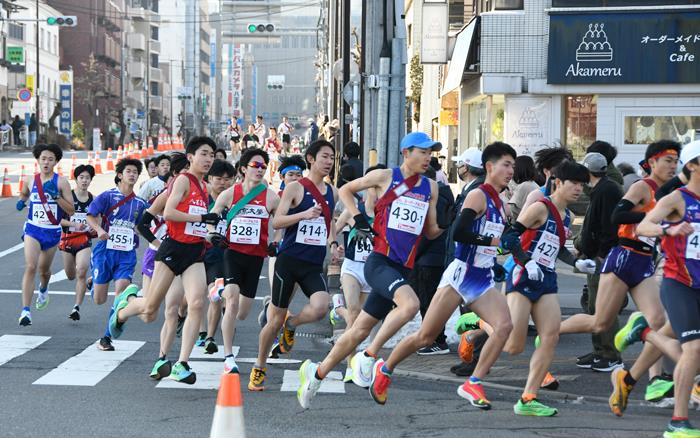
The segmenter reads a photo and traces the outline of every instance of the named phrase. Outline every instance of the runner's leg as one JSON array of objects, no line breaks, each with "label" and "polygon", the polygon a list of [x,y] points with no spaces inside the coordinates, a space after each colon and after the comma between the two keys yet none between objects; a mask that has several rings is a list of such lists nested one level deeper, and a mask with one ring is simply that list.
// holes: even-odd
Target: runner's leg
[{"label": "runner's leg", "polygon": [[[605,273],[600,276],[599,290],[604,293],[597,293],[595,307],[596,311],[594,315],[582,313],[571,316],[561,323],[560,334],[587,333],[601,333],[611,329],[614,323],[629,288],[624,282],[613,273]],[[644,282],[654,279],[649,278]]]},{"label": "runner's leg", "polygon": [[350,329],[345,331],[343,335],[338,339],[331,350],[319,365],[318,372],[321,377],[326,375],[345,358],[349,356],[362,341],[367,338],[373,327],[380,321],[362,310]]},{"label": "runner's leg", "polygon": [[[162,262],[158,261],[155,264],[154,274],[149,287],[148,298],[135,297],[130,299],[127,306],[121,310],[118,315],[118,320],[122,323],[127,321],[131,316],[139,316],[144,322],[149,323],[154,321],[157,317],[157,313],[175,276],[171,269]],[[196,318],[198,327],[201,316]]]},{"label": "runner's leg", "polygon": [[62,256],[64,268],[65,273],[68,280],[71,281],[75,280],[76,274],[76,255],[62,250]]},{"label": "runner's leg", "polygon": [[221,325],[224,348],[224,354],[228,355],[232,354],[234,336],[235,335],[237,316],[239,312],[240,292],[240,287],[236,284],[229,284],[224,288],[223,297],[225,301],[225,312],[221,321]]},{"label": "runner's leg", "polygon": [[170,351],[175,338],[178,321],[178,312],[179,306],[185,295],[184,289],[181,277],[176,277],[173,281],[169,289],[165,298],[165,304],[164,323],[161,330],[160,337],[160,357],[167,356]]},{"label": "runner's leg", "polygon": [[23,276],[22,289],[22,307],[30,307],[32,299],[36,286],[35,281],[40,255],[42,253],[40,244],[36,239],[26,234],[24,236],[24,246],[25,268]]},{"label": "runner's leg", "polygon": [[[490,333],[488,338],[483,347],[476,366],[472,374],[475,378],[484,379],[504,349],[506,343],[511,335],[514,325],[511,319],[511,315],[506,298],[496,288],[492,288],[470,305],[471,310],[478,314],[480,318],[493,328]],[[528,321],[525,317],[525,328],[527,331],[527,325]]]},{"label": "runner's leg", "polygon": [[37,266],[38,271],[40,280],[40,288],[45,289],[48,285],[50,280],[51,274],[51,265],[58,247],[54,245],[54,247],[40,253]]},{"label": "runner's leg", "polygon": [[[203,316],[204,301],[207,293],[206,286],[206,275],[203,262],[199,262],[193,264],[185,270],[181,276],[188,308],[188,316],[183,327],[181,348],[180,353],[179,362],[187,362],[197,338],[200,321]],[[157,296],[158,288],[154,287],[153,296]],[[154,284],[158,284],[156,275],[154,273]]]},{"label": "runner's leg", "polygon": [[377,355],[379,351],[389,339],[397,333],[404,325],[412,320],[419,311],[420,303],[413,289],[409,285],[404,284],[395,291],[393,300],[396,306],[386,317],[375,337],[369,346],[366,350],[369,354]]},{"label": "runner's leg", "polygon": [[88,247],[78,252],[75,258],[76,274],[77,281],[76,282],[76,298],[75,305],[82,305],[86,291],[87,285],[87,277],[90,265],[91,249]]},{"label": "runner's leg", "polygon": [[504,350],[511,355],[517,355],[523,353],[526,340],[530,315],[532,310],[532,303],[527,297],[516,291],[506,295],[509,310],[513,326],[513,328],[507,341],[504,346]]},{"label": "runner's leg", "polygon": [[523,394],[524,397],[528,395],[536,395],[554,357],[555,350],[558,343],[561,318],[561,311],[557,294],[545,294],[540,297],[538,301],[531,306],[532,317],[538,332],[540,339],[540,345],[534,352],[531,358],[529,372],[527,382]]}]

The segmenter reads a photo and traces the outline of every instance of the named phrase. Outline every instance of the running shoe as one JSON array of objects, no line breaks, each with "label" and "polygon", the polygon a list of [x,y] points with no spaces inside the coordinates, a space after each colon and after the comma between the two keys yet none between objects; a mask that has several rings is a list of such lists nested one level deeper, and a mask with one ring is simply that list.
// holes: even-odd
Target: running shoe
[{"label": "running shoe", "polygon": [[460,377],[467,377],[471,376],[474,371],[476,367],[478,362],[478,357],[477,359],[469,363],[460,362],[459,364],[455,365],[450,368],[450,372]]},{"label": "running shoe", "polygon": [[120,337],[123,332],[123,328],[124,322],[118,322],[118,312],[128,305],[128,298],[132,296],[137,297],[139,289],[136,284],[131,284],[116,297],[113,305],[115,310],[110,317],[109,322],[109,331],[110,337],[117,339]]},{"label": "running shoe", "polygon": [[611,375],[611,380],[613,387],[613,391],[609,399],[609,405],[612,411],[616,416],[621,417],[627,407],[629,395],[632,389],[632,386],[625,383],[624,378],[629,372],[621,367],[614,370]]},{"label": "running shoe", "polygon": [[591,369],[595,360],[597,356],[595,356],[593,352],[577,357],[576,365],[578,368],[587,369]]},{"label": "running shoe", "polygon": [[80,315],[78,306],[74,306],[74,307],[71,312],[68,316],[68,318],[74,321],[79,321],[80,319]]},{"label": "running shoe", "polygon": [[592,371],[599,372],[610,372],[616,368],[624,366],[622,360],[618,359],[610,359],[602,357],[594,357],[592,366],[591,367]]},{"label": "running shoe", "polygon": [[673,421],[669,422],[663,436],[665,438],[700,438],[700,429],[694,428],[687,419],[683,421]]},{"label": "running shoe", "polygon": [[36,310],[40,311],[44,310],[48,307],[50,300],[48,288],[48,285],[43,289],[40,288],[35,302],[35,306]]},{"label": "running shoe", "polygon": [[416,353],[421,356],[426,356],[443,355],[451,353],[448,346],[445,342],[441,343],[435,342],[431,345],[423,348]]},{"label": "running shoe", "polygon": [[372,369],[376,361],[376,359],[370,356],[365,355],[365,351],[360,351],[353,356],[350,364],[353,371],[352,380],[355,384],[363,388],[367,388],[371,385],[372,373]]},{"label": "running shoe", "polygon": [[558,389],[559,385],[559,381],[548,371],[545,376],[540,386],[541,388],[550,390],[554,391]]},{"label": "running shoe", "polygon": [[271,301],[271,297],[268,295],[263,298],[263,307],[261,311],[258,316],[258,322],[261,328],[265,326],[267,322],[267,310],[269,305]]},{"label": "running shoe", "polygon": [[350,367],[346,367],[346,370],[344,375],[343,382],[346,383],[352,382],[352,368]]},{"label": "running shoe", "polygon": [[114,346],[113,346],[111,338],[109,336],[105,336],[101,338],[100,339],[97,348],[102,351],[114,351]]},{"label": "running shoe", "polygon": [[655,403],[664,399],[665,398],[669,398],[674,396],[674,384],[672,376],[666,375],[661,375],[653,377],[646,387],[645,398],[646,401]]},{"label": "running shoe", "polygon": [[457,334],[461,334],[467,331],[479,329],[479,325],[480,317],[473,312],[469,312],[461,315],[455,324],[455,330]]},{"label": "running shoe", "polygon": [[184,326],[184,324],[186,320],[186,316],[180,316],[178,313],[178,321],[176,329],[176,335],[177,337],[181,337],[182,330]]},{"label": "running shoe", "polygon": [[392,380],[391,375],[383,372],[382,368],[385,362],[381,359],[377,360],[372,368],[372,377],[369,390],[371,396],[376,403],[383,405],[386,403],[388,396],[388,390]]},{"label": "running shoe", "polygon": [[641,312],[633,312],[630,316],[627,322],[616,334],[614,339],[615,347],[619,352],[623,352],[626,348],[635,343],[641,341],[641,336],[644,330],[648,327],[648,323]]},{"label": "running shoe", "polygon": [[465,363],[471,363],[473,359],[474,348],[474,344],[468,332],[462,333],[458,347],[458,354],[461,360]]},{"label": "running shoe", "polygon": [[172,368],[172,363],[168,360],[163,357],[158,359],[153,367],[151,372],[149,376],[152,379],[156,380],[160,380],[167,377],[171,374]]},{"label": "running shoe", "polygon": [[537,335],[534,340],[534,345],[535,349],[539,348],[541,341],[539,335]]},{"label": "running shoe", "polygon": [[231,354],[226,356],[224,362],[224,372],[227,373],[233,373],[237,374],[239,373],[239,369],[235,361],[235,357]]},{"label": "running shoe", "polygon": [[171,371],[169,378],[177,382],[193,385],[196,381],[196,373],[190,369],[189,365],[185,362],[176,362]]},{"label": "running shoe", "polygon": [[206,338],[204,346],[205,354],[213,354],[217,352],[218,352],[218,347],[213,337],[209,337],[207,338]]},{"label": "running shoe", "polygon": [[697,405],[700,405],[700,380],[696,380],[692,391],[690,401]]},{"label": "running shoe", "polygon": [[248,388],[249,391],[264,391],[264,385],[266,372],[266,368],[260,368],[254,366],[251,370],[249,379]]},{"label": "running shoe", "polygon": [[282,329],[281,335],[279,339],[280,351],[286,354],[290,353],[294,345],[295,339],[295,331],[287,327],[287,322],[291,315],[288,313],[284,323]]},{"label": "running shoe", "polygon": [[28,326],[32,325],[31,312],[31,311],[23,309],[18,320],[20,326]]},{"label": "running shoe", "polygon": [[300,404],[303,409],[309,409],[311,401],[316,394],[320,387],[322,382],[321,380],[317,379],[315,375],[318,368],[318,364],[316,364],[307,359],[302,364],[298,372],[299,372],[300,385],[297,391],[297,398]]},{"label": "running shoe", "polygon": [[343,321],[343,318],[337,313],[336,308],[332,308],[329,312],[329,319],[331,324],[334,329],[336,325]]},{"label": "running shoe", "polygon": [[481,383],[472,383],[468,378],[458,389],[458,395],[469,401],[471,405],[483,410],[491,410],[491,402],[486,398],[483,386]]},{"label": "running shoe", "polygon": [[207,333],[205,332],[199,332],[198,338],[195,345],[198,347],[204,347],[207,337]]},{"label": "running shoe", "polygon": [[279,358],[279,355],[282,354],[281,348],[279,340],[279,337],[276,337],[270,352],[268,356],[270,358]]},{"label": "running shoe", "polygon": [[543,404],[536,399],[533,399],[527,402],[523,402],[521,398],[514,406],[514,412],[516,415],[529,416],[548,417],[555,416],[558,412],[557,408],[552,408]]}]

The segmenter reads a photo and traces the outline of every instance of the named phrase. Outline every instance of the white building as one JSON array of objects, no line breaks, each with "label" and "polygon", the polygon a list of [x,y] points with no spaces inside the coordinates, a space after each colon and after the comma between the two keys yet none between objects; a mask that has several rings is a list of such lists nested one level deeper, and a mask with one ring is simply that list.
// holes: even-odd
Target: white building
[{"label": "white building", "polygon": [[[184,102],[182,98],[186,96],[183,91],[186,68],[186,57],[184,24],[177,19],[172,21],[166,19],[161,21],[160,28],[160,40],[168,43],[161,45],[161,51],[160,55],[161,69],[169,80],[163,83],[164,96],[169,96],[164,103],[171,123],[165,126],[175,134],[180,131],[182,124],[180,118],[184,116]],[[160,5],[163,10],[167,10],[169,16],[186,17],[186,0],[161,0]]]}]

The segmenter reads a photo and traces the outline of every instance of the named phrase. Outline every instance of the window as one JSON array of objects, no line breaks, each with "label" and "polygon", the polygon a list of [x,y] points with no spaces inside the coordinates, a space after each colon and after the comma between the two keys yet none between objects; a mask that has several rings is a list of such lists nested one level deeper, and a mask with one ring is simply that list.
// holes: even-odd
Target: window
[{"label": "window", "polygon": [[477,0],[474,5],[477,13],[481,13],[486,12],[502,10],[520,10],[524,9],[524,0]]},{"label": "window", "polygon": [[45,31],[42,27],[42,29],[40,29],[40,47],[41,49],[45,49]]},{"label": "window", "polygon": [[23,41],[24,39],[24,25],[22,24],[13,23],[9,22],[8,25],[8,33],[10,38]]},{"label": "window", "polygon": [[700,139],[700,116],[695,116],[637,115],[639,116],[628,116],[624,117],[624,144],[646,145],[659,140],[666,139],[674,140],[684,144],[694,140]]},{"label": "window", "polygon": [[54,54],[58,54],[57,45],[58,36],[57,35],[53,35],[52,41],[53,43],[53,52]]},{"label": "window", "polygon": [[205,52],[201,50],[200,51],[200,58],[201,62],[206,63],[208,64],[210,61],[210,56]]},{"label": "window", "polygon": [[151,39],[157,41],[159,40],[159,27],[155,26],[152,26],[150,27],[151,31]]},{"label": "window", "polygon": [[567,7],[608,7],[631,6],[658,6],[681,5],[700,5],[700,0],[617,0],[552,0],[552,6],[564,8]]},{"label": "window", "polygon": [[159,83],[157,82],[150,82],[150,95],[153,96],[160,96],[159,91]]},{"label": "window", "polygon": [[159,12],[159,0],[151,0],[151,10],[156,13]]},{"label": "window", "polygon": [[597,128],[596,120],[597,116],[597,96],[585,95],[580,96],[566,96],[565,119],[566,138],[565,143],[572,151],[572,152],[577,159],[583,157],[586,149],[592,142],[596,140]]},{"label": "window", "polygon": [[159,55],[157,54],[151,53],[150,56],[150,66],[154,68],[159,68]]}]

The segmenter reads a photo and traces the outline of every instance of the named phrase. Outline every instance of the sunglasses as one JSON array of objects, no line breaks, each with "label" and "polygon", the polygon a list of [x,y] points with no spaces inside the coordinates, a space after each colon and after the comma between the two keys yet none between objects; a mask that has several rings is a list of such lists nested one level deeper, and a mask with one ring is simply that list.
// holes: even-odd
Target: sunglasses
[{"label": "sunglasses", "polygon": [[267,165],[265,163],[261,162],[254,161],[249,163],[248,162],[248,167],[252,168],[263,169],[267,169]]}]

